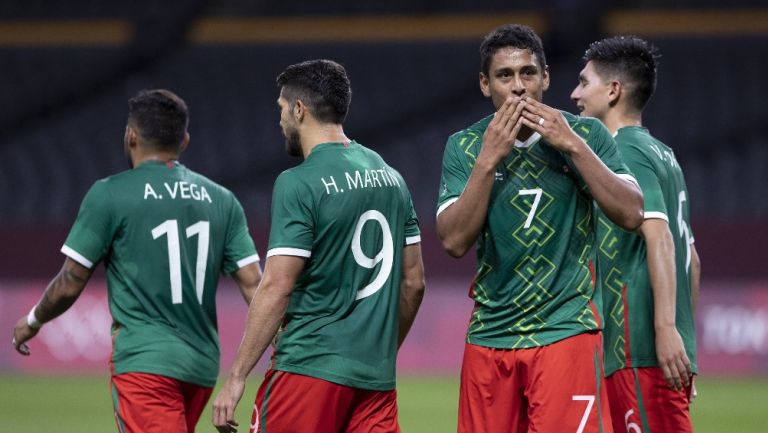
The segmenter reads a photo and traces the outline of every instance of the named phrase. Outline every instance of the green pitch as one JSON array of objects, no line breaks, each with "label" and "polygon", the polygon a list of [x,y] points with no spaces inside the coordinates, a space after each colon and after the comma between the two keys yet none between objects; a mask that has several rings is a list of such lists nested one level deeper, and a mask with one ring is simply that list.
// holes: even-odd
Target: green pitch
[{"label": "green pitch", "polygon": [[[113,419],[107,377],[60,377],[0,375],[0,432],[12,432],[103,433],[116,431]],[[692,407],[696,433],[765,433],[768,429],[768,376],[743,379],[701,379],[697,381],[699,396]],[[455,432],[457,407],[458,381],[456,377],[418,377],[410,376],[399,379],[398,390],[401,426],[404,433],[430,433]],[[243,433],[247,430],[258,382],[255,378],[250,383],[238,409],[238,417]],[[197,432],[212,432],[210,409],[206,409],[198,426]]]}]

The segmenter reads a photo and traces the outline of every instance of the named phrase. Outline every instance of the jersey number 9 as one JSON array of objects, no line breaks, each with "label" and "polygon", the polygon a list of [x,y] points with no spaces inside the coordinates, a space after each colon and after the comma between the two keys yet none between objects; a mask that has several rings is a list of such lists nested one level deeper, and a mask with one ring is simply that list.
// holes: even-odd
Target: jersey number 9
[{"label": "jersey number 9", "polygon": [[[351,249],[356,263],[364,268],[371,269],[381,262],[381,266],[379,272],[373,280],[363,288],[357,291],[355,300],[359,300],[372,295],[377,292],[384,286],[390,275],[393,267],[394,255],[394,249],[393,240],[390,227],[386,218],[381,212],[374,210],[370,210],[363,213],[358,220],[355,229],[351,245]],[[377,222],[381,229],[383,242],[381,250],[372,258],[367,256],[362,250],[361,241],[362,231],[366,223],[372,220]]]}]

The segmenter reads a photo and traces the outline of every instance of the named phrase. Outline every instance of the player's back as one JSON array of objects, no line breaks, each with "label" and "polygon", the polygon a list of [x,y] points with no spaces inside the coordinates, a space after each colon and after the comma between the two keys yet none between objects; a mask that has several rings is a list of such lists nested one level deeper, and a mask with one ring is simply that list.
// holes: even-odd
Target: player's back
[{"label": "player's back", "polygon": [[[115,372],[146,372],[164,375],[212,387],[218,373],[219,351],[216,327],[215,293],[220,273],[236,271],[236,261],[246,259],[245,255],[254,253],[239,203],[228,190],[175,162],[148,161],[135,168],[97,182],[86,196],[78,220],[92,221],[90,226],[79,230],[77,222],[70,237],[76,245],[79,239],[111,237],[101,242],[105,250],[100,254],[106,265],[110,307],[113,318],[114,351],[113,357]],[[78,249],[89,250],[88,241],[81,241]],[[83,213],[99,214],[99,217],[86,217]]]},{"label": "player's back", "polygon": [[[608,221],[604,215],[599,214],[598,235],[601,241],[597,259],[598,278],[604,289],[605,310],[606,370],[607,375],[624,366],[641,367],[656,366],[652,287],[648,269],[646,244],[640,236],[620,230]],[[675,249],[676,280],[677,294],[676,322],[690,359],[696,369],[694,332],[690,290],[690,247],[693,237],[690,229],[687,190],[682,171],[671,148],[655,138],[644,127],[624,127],[619,130],[616,136],[617,146],[627,164],[635,174],[644,194],[645,218],[659,218],[668,221]]]},{"label": "player's back", "polygon": [[278,254],[282,248],[303,249],[308,259],[304,270],[296,284],[286,316],[286,322],[277,346],[276,357],[278,369],[317,377],[354,387],[370,389],[393,389],[397,336],[397,313],[402,263],[402,250],[409,236],[419,236],[409,192],[401,176],[384,162],[378,154],[353,141],[349,144],[327,143],[317,145],[302,164],[281,174],[275,185],[269,255]]}]

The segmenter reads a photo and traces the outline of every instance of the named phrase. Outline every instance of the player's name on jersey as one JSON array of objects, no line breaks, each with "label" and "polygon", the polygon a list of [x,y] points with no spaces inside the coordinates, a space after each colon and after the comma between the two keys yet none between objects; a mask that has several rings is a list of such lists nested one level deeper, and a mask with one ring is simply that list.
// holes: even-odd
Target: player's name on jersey
[{"label": "player's name on jersey", "polygon": [[364,188],[399,187],[399,181],[393,173],[383,167],[382,169],[374,169],[356,170],[352,173],[344,171],[344,175],[346,183],[346,190],[343,183],[339,184],[334,176],[322,177],[320,179],[324,186],[327,194],[343,193],[347,191]]},{"label": "player's name on jersey", "polygon": [[204,201],[212,203],[211,198],[205,187],[192,183],[184,181],[177,181],[170,184],[165,181],[161,187],[154,187],[149,183],[145,183],[144,194],[144,200],[152,199],[159,200],[170,199],[174,200],[178,199]]},{"label": "player's name on jersey", "polygon": [[673,167],[680,167],[675,157],[674,153],[667,150],[663,150],[658,146],[654,144],[651,144],[650,147],[657,155],[659,159],[669,164]]}]

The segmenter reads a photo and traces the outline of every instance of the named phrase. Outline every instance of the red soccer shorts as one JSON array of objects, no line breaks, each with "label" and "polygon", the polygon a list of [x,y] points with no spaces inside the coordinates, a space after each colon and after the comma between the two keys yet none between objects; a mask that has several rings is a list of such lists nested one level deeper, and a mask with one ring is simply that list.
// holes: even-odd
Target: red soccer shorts
[{"label": "red soccer shorts", "polygon": [[213,389],[154,374],[142,373],[126,373],[112,376],[111,383],[111,391],[116,422],[119,433],[194,433],[196,425]]},{"label": "red soccer shorts", "polygon": [[269,370],[257,393],[250,429],[252,433],[400,433],[397,417],[396,391],[375,391],[349,387],[333,383],[317,378],[273,370]]},{"label": "red soccer shorts", "polygon": [[546,346],[522,349],[496,349],[466,344],[462,368],[459,404],[458,433],[612,433],[606,392],[602,379],[602,338],[600,333],[594,332],[577,335]]},{"label": "red soccer shorts", "polygon": [[616,371],[610,377],[606,378],[606,387],[609,397],[613,424],[615,432],[640,433],[693,433],[689,410],[691,386],[679,391],[674,390],[669,387],[660,368],[654,367],[648,368],[627,368]]}]

